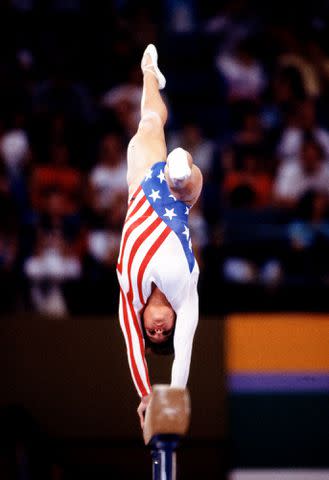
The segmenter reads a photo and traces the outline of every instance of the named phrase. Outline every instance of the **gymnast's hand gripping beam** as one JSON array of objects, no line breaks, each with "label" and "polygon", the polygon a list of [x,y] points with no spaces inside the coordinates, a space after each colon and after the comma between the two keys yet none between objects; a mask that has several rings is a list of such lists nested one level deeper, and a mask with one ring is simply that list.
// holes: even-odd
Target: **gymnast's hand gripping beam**
[{"label": "gymnast's hand gripping beam", "polygon": [[186,434],[189,426],[190,416],[190,397],[187,389],[179,388],[173,388],[168,385],[155,385],[153,388],[151,399],[146,411],[144,428],[143,433],[145,444],[151,447],[153,474],[153,480],[176,480],[176,451],[181,437]]}]

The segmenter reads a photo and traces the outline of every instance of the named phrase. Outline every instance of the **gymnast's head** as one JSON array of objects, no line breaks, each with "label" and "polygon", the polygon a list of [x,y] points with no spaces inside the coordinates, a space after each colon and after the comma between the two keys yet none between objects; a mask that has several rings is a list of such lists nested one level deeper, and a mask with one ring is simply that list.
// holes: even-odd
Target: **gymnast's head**
[{"label": "gymnast's head", "polygon": [[176,320],[176,314],[169,302],[160,290],[156,286],[152,292],[144,309],[142,315],[142,323],[146,349],[159,354],[168,354],[173,353],[173,338]]}]

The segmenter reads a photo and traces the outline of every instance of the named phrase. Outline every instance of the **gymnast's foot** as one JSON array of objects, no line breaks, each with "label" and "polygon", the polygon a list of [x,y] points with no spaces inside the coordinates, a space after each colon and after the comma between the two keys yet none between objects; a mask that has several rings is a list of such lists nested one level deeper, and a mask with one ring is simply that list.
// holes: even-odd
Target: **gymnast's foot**
[{"label": "gymnast's foot", "polygon": [[178,188],[184,185],[186,181],[190,178],[192,173],[191,168],[189,164],[189,155],[187,151],[179,147],[170,152],[167,158],[168,175],[174,187]]},{"label": "gymnast's foot", "polygon": [[158,67],[157,60],[158,62],[158,54],[156,48],[153,44],[149,44],[145,50],[142,59],[141,64],[141,68],[143,73],[148,72],[152,73],[156,78],[158,82],[159,88],[160,90],[164,88],[166,84],[166,80],[164,76]]}]

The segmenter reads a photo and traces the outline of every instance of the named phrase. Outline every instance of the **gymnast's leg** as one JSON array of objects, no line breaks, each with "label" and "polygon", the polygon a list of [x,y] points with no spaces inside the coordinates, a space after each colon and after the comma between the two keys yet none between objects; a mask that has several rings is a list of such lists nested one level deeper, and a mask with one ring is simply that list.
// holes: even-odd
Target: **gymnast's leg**
[{"label": "gymnast's leg", "polygon": [[164,161],[167,155],[167,151],[164,133],[164,128],[167,118],[167,109],[159,91],[159,87],[163,87],[165,82],[164,78],[158,69],[156,64],[148,51],[149,46],[144,53],[141,65],[143,73],[143,92],[141,102],[141,118],[137,132],[130,142],[128,148],[128,168],[127,179],[131,194],[137,187],[143,178],[148,167],[159,161]]}]

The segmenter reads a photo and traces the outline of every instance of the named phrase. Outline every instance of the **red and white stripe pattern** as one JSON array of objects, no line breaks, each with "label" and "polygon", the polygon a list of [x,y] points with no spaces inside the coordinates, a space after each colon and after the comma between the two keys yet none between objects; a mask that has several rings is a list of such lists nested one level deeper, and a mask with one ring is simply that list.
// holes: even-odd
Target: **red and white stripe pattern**
[{"label": "red and white stripe pattern", "polygon": [[144,396],[150,393],[151,389],[147,366],[145,358],[145,350],[139,312],[143,307],[147,299],[143,299],[143,278],[146,269],[155,254],[172,231],[154,210],[146,197],[141,185],[137,190],[129,205],[123,230],[121,245],[117,269],[120,286],[120,298],[119,317],[127,348],[128,360],[133,380],[139,395]]}]

